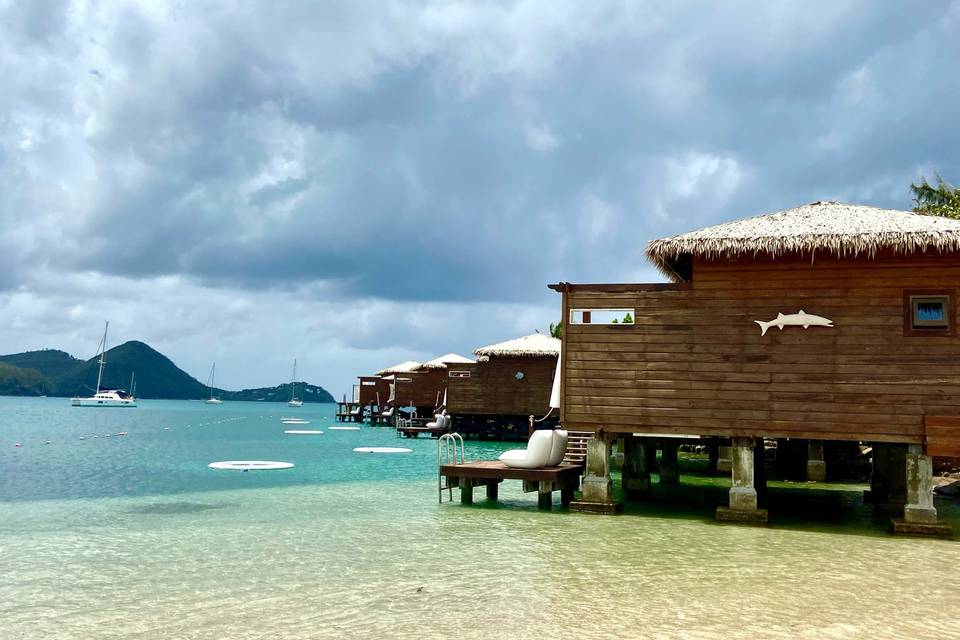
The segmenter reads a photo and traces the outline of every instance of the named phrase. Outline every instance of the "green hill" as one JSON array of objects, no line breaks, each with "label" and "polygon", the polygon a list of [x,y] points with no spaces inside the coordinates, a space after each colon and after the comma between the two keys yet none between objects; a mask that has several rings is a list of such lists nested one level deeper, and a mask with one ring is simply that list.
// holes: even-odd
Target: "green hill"
[{"label": "green hill", "polygon": [[56,378],[85,363],[63,351],[52,349],[32,351],[8,355],[0,355],[0,362],[6,363],[22,369],[32,369],[49,378]]},{"label": "green hill", "polygon": [[[137,396],[144,398],[179,399],[195,399],[205,397],[206,389],[204,385],[179,368],[168,358],[142,342],[130,341],[108,350],[105,355],[105,364],[101,388],[130,390],[131,375],[135,372]],[[55,378],[56,395],[67,396],[87,394],[95,390],[100,358],[95,357]]]},{"label": "green hill", "polygon": [[[0,356],[0,395],[52,395],[64,397],[91,394],[96,387],[99,356],[85,361],[77,359],[62,351],[43,350]],[[130,341],[108,350],[105,355],[105,364],[101,388],[129,390],[131,374],[136,373],[136,396],[147,399],[202,399],[209,396],[206,386],[179,368],[168,358],[144,343],[137,341]],[[276,386],[238,391],[214,390],[218,398],[228,400],[287,401],[290,396],[290,382]],[[333,398],[323,387],[297,382],[297,395],[306,402],[334,402]]]},{"label": "green hill", "polygon": [[5,362],[0,361],[0,395],[32,396],[47,395],[52,391],[52,386],[49,380],[35,369],[27,369],[14,366]]},{"label": "green hill", "polygon": [[[225,391],[218,391],[218,397],[224,400],[269,401],[280,401],[285,402],[290,399],[291,383],[287,383],[274,387],[247,389],[235,392]],[[333,396],[322,387],[301,382],[296,382],[297,396],[306,403],[313,402],[335,402]]]}]

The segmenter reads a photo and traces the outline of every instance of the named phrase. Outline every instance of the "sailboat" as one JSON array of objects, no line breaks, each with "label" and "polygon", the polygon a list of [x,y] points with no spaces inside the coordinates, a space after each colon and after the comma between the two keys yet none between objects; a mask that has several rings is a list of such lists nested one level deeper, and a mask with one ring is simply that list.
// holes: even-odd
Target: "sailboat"
[{"label": "sailboat", "polygon": [[71,399],[71,406],[88,407],[136,407],[137,403],[133,395],[127,393],[122,390],[113,390],[101,389],[102,379],[105,361],[104,356],[106,347],[109,322],[105,322],[104,334],[100,346],[99,367],[96,390],[94,395],[89,397],[75,397]]},{"label": "sailboat", "polygon": [[207,384],[209,392],[209,399],[205,400],[206,404],[217,405],[224,403],[222,400],[214,396],[214,387],[213,387],[215,379],[215,361],[212,366],[211,371],[209,375]]},{"label": "sailboat", "polygon": [[291,385],[291,396],[288,402],[288,406],[295,407],[301,407],[304,402],[296,397],[295,389],[296,371],[297,363],[296,358],[294,361],[292,378]]}]

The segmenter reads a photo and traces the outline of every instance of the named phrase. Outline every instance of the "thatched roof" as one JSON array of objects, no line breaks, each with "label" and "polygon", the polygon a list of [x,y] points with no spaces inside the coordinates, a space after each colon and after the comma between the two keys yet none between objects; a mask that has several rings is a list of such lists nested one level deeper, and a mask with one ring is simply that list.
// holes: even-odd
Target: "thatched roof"
[{"label": "thatched roof", "polygon": [[536,333],[511,340],[479,348],[474,351],[475,355],[482,358],[497,357],[546,357],[551,356],[556,357],[559,353],[561,340],[538,333]]},{"label": "thatched roof", "polygon": [[381,370],[375,373],[378,376],[383,376],[388,374],[403,373],[408,373],[414,371],[422,365],[419,362],[410,360],[398,364]]},{"label": "thatched roof", "polygon": [[810,253],[825,252],[840,257],[865,256],[872,257],[882,250],[906,253],[928,249],[943,251],[960,251],[960,221],[910,212],[826,201],[813,203],[787,210],[730,222],[650,242],[646,249],[647,255],[669,278],[680,281],[688,279],[692,257],[727,258],[765,254],[775,256],[790,253]]},{"label": "thatched roof", "polygon": [[420,368],[423,369],[446,369],[448,364],[467,364],[472,363],[475,361],[455,353],[448,353],[448,354],[435,358],[422,364]]}]

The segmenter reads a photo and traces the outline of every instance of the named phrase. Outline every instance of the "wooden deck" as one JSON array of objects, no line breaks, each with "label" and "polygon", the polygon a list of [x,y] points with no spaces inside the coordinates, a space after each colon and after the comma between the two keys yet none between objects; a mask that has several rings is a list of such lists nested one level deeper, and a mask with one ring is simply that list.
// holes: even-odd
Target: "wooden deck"
[{"label": "wooden deck", "polygon": [[497,500],[499,483],[505,480],[522,480],[525,492],[538,492],[538,507],[549,511],[552,507],[552,493],[558,489],[561,493],[561,504],[568,507],[579,485],[582,466],[577,464],[563,464],[559,466],[534,469],[524,469],[512,468],[499,461],[479,461],[461,464],[449,465],[440,465],[439,474],[447,477],[448,485],[459,484],[462,504],[471,504],[473,500],[473,486],[486,486],[487,499]]},{"label": "wooden deck", "polygon": [[398,436],[402,436],[408,438],[416,438],[421,434],[425,434],[437,439],[442,435],[451,431],[449,427],[406,426],[403,427],[397,427],[397,432]]}]

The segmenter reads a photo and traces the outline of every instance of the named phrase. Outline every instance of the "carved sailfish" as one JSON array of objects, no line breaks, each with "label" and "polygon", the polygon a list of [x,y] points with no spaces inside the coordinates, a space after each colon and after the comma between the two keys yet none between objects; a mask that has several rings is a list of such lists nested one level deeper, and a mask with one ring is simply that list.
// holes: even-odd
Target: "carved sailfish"
[{"label": "carved sailfish", "polygon": [[786,315],[779,313],[776,319],[767,322],[756,320],[754,321],[761,327],[761,336],[765,335],[768,329],[774,326],[778,327],[782,331],[785,326],[801,326],[805,329],[811,326],[833,327],[833,321],[817,315],[807,314],[803,309],[798,312],[799,313]]}]

